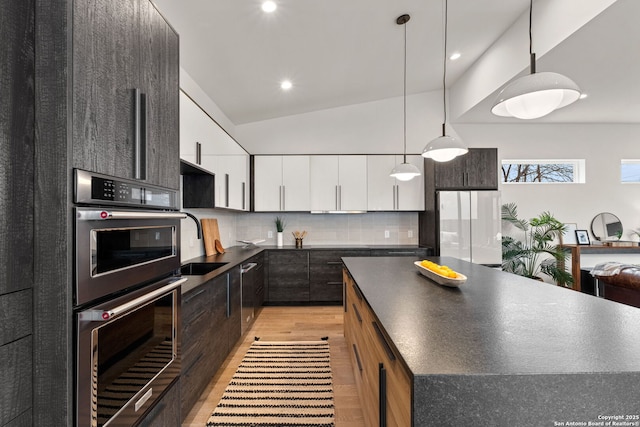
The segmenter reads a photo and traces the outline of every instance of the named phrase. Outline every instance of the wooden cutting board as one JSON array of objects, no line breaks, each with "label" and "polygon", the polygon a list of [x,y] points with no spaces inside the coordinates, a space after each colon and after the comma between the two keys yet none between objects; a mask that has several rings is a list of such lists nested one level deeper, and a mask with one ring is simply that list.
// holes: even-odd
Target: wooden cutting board
[{"label": "wooden cutting board", "polygon": [[202,218],[201,221],[202,230],[205,249],[205,255],[208,256],[215,255],[219,253],[216,249],[215,241],[220,240],[220,236],[217,219],[213,218]]}]

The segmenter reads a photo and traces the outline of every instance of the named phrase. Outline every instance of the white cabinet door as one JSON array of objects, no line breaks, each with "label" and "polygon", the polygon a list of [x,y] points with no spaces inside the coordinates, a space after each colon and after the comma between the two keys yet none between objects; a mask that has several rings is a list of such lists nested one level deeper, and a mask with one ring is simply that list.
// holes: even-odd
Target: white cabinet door
[{"label": "white cabinet door", "polygon": [[254,169],[254,207],[255,211],[309,211],[309,156],[255,156]]},{"label": "white cabinet door", "polygon": [[196,159],[197,143],[200,142],[201,135],[198,123],[202,112],[197,105],[190,100],[183,92],[180,92],[180,158],[192,163],[196,165]]},{"label": "white cabinet door", "polygon": [[312,211],[332,211],[339,210],[339,203],[338,199],[339,193],[339,167],[338,156],[313,155],[310,159],[310,203]]},{"label": "white cabinet door", "polygon": [[310,174],[309,156],[282,156],[282,179],[284,204],[282,210],[289,211],[309,211],[310,207],[309,172]]},{"label": "white cabinet door", "polygon": [[248,155],[233,155],[229,156],[224,156],[222,159],[225,165],[226,172],[229,176],[228,185],[226,189],[226,193],[228,196],[228,207],[232,209],[241,210],[247,210],[248,206],[247,201],[248,185]]},{"label": "white cabinet door", "polygon": [[[424,158],[419,155],[407,155],[407,162],[417,166],[421,174],[421,175],[409,181],[396,181],[397,186],[396,189],[396,210],[403,211],[424,211],[425,207],[424,180]],[[403,156],[396,156],[396,163],[401,163],[403,160]]]},{"label": "white cabinet door", "polygon": [[350,211],[352,210],[363,211],[367,211],[367,156],[363,155],[347,155],[343,156],[339,156],[339,194],[340,210]]},{"label": "white cabinet door", "polygon": [[282,156],[254,156],[254,211],[278,211],[282,210]]},{"label": "white cabinet door", "polygon": [[368,194],[367,206],[369,211],[390,211],[395,210],[396,203],[395,196],[396,194],[395,187],[397,183],[395,179],[389,176],[390,172],[396,165],[396,155],[371,155],[367,156]]},{"label": "white cabinet door", "polygon": [[367,158],[363,155],[349,155],[331,156],[319,155],[310,157],[310,179],[311,211],[356,210],[367,211]]},{"label": "white cabinet door", "polygon": [[417,166],[422,175],[409,181],[400,181],[390,177],[390,171],[398,164],[405,160],[402,155],[372,155],[367,158],[368,172],[368,211],[424,211],[424,176],[423,169],[424,159],[419,155],[408,155],[406,161]]}]

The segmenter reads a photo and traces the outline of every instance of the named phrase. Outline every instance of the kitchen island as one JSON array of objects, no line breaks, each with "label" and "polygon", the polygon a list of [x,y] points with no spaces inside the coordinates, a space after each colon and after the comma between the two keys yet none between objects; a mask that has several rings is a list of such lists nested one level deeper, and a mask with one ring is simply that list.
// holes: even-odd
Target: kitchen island
[{"label": "kitchen island", "polygon": [[[389,417],[387,425],[408,425],[409,418],[414,426],[551,426],[566,425],[640,425],[640,310],[620,304],[452,258],[429,257],[467,276],[469,280],[458,288],[443,287],[422,276],[409,258],[343,258],[345,269],[345,337],[354,350],[352,357],[357,385],[366,392],[362,402],[366,410],[377,410],[376,417]],[[384,351],[376,353],[368,347],[377,340]],[[369,321],[373,326],[373,333],[358,333]],[[381,394],[387,401],[387,408],[370,408],[379,404]],[[379,366],[379,372],[367,372],[368,366]],[[391,388],[387,391],[377,383],[380,379]]]}]

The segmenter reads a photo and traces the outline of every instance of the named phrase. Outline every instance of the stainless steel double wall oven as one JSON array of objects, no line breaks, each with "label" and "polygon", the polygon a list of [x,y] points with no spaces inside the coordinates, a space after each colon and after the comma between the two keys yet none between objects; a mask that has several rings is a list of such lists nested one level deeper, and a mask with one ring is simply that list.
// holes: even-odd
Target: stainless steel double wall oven
[{"label": "stainless steel double wall oven", "polygon": [[131,426],[137,424],[154,405],[167,387],[179,376],[180,362],[179,312],[180,304],[180,286],[186,279],[180,278],[180,220],[186,215],[179,212],[179,191],[75,169],[74,213],[75,217],[75,272],[74,311],[76,330],[76,426]]}]

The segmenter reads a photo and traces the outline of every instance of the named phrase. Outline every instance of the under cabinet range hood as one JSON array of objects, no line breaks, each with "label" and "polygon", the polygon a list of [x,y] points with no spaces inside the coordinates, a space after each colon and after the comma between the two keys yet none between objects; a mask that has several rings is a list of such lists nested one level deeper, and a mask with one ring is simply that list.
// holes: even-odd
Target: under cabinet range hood
[{"label": "under cabinet range hood", "polygon": [[309,212],[312,214],[361,214],[366,213],[369,211],[363,210],[313,210]]}]

